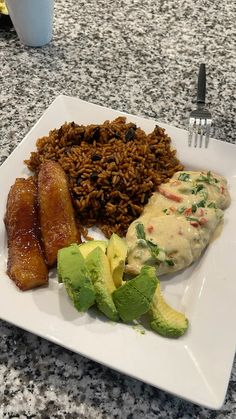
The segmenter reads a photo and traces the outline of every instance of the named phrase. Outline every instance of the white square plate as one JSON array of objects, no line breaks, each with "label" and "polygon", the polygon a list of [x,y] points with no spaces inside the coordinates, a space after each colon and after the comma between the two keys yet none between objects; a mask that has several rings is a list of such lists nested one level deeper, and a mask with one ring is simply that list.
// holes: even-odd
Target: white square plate
[{"label": "white square plate", "polygon": [[[7,241],[3,220],[8,192],[16,177],[28,176],[29,172],[23,162],[35,148],[37,138],[48,134],[50,129],[58,128],[65,122],[75,121],[80,124],[101,123],[124,113],[65,96],[59,96],[49,107],[41,118],[21,143],[0,168],[1,190],[0,211],[0,318],[13,324],[119,371],[198,404],[218,410],[223,403],[228,384],[235,351],[236,289],[235,269],[236,241],[236,146],[211,139],[209,149],[187,148],[187,132],[168,125],[160,124],[171,137],[180,159],[187,168],[213,170],[227,177],[229,184],[232,201],[231,206],[225,212],[224,228],[219,238],[214,240],[197,263],[162,284],[167,300],[176,307],[185,311],[190,321],[190,328],[185,336],[177,340],[165,339],[148,330],[144,335],[130,326],[118,323],[112,323],[92,310],[85,314],[77,313],[65,293],[63,286],[58,285],[55,273],[51,275],[50,283],[48,287],[26,292],[20,292],[6,274],[7,250]],[[133,121],[147,132],[152,131],[157,122],[127,114],[128,121]]]}]

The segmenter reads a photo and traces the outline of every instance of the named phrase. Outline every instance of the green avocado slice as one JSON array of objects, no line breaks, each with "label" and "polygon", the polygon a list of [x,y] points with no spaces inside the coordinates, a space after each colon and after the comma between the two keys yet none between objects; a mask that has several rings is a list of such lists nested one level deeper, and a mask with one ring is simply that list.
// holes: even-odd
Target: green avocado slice
[{"label": "green avocado slice", "polygon": [[124,322],[131,322],[131,321],[139,318],[140,316],[148,311],[154,294],[157,286],[157,281],[155,268],[148,266],[143,266],[139,275],[129,281],[113,292],[113,300],[117,308],[119,314],[121,318]]},{"label": "green avocado slice", "polygon": [[183,335],[186,331],[188,327],[188,320],[183,313],[177,311],[168,305],[165,301],[161,293],[160,283],[158,283],[150,308],[149,312],[150,320],[150,324],[151,328],[159,334],[165,337],[173,338],[177,338]]},{"label": "green avocado slice", "polygon": [[96,295],[96,302],[98,307],[100,311],[106,315],[109,319],[114,321],[118,321],[119,317],[118,313],[112,298],[112,292],[116,289],[111,274],[109,262],[107,257],[103,251],[100,247],[96,247],[86,258],[86,265],[93,283]]},{"label": "green avocado slice", "polygon": [[73,244],[68,247],[58,250],[58,262],[57,266],[58,278],[59,282],[63,282],[65,286],[67,292],[75,307],[79,311],[85,311],[94,304],[95,300],[95,291],[85,264],[85,261],[79,250],[79,246],[77,244]]}]

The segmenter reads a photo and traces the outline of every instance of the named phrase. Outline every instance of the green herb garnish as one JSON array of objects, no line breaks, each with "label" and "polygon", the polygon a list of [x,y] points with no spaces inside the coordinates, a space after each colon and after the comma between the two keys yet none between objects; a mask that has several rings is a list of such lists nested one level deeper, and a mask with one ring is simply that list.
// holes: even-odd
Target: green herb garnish
[{"label": "green herb garnish", "polygon": [[207,207],[210,208],[215,208],[216,210],[217,207],[215,203],[216,202],[212,202],[208,204]]},{"label": "green herb garnish", "polygon": [[184,172],[185,173],[181,173],[178,178],[179,180],[184,181],[189,181],[190,179],[190,174],[188,174]]},{"label": "green herb garnish", "polygon": [[185,218],[189,221],[198,222],[198,218],[189,216],[188,216]]},{"label": "green herb garnish", "polygon": [[207,183],[210,184],[218,183],[219,181],[219,180],[213,177],[210,171],[208,171],[206,176],[202,174],[201,174],[199,178],[195,179],[198,181],[202,181]]},{"label": "green herb garnish", "polygon": [[202,200],[198,202],[197,205],[198,208],[203,207],[205,207],[206,203],[206,200]]},{"label": "green herb garnish", "polygon": [[163,260],[163,257],[165,254],[164,250],[159,247],[158,245],[147,239],[146,238],[145,232],[144,229],[144,225],[141,223],[139,223],[135,225],[136,230],[136,234],[141,243],[145,243],[148,248],[150,252],[152,257],[160,262],[164,261]]},{"label": "green herb garnish", "polygon": [[146,237],[144,229],[144,225],[142,223],[138,223],[138,225],[137,223],[135,227],[136,229],[136,234],[138,239],[141,239],[146,240]]},{"label": "green herb garnish", "polygon": [[165,262],[168,264],[166,265],[173,266],[174,266],[174,261],[170,259],[166,259]]},{"label": "green herb garnish", "polygon": [[191,192],[192,190],[192,194],[196,195],[197,193],[201,191],[205,188],[203,184],[199,184],[197,185],[193,188],[192,188]]},{"label": "green herb garnish", "polygon": [[184,207],[179,207],[177,210],[179,214],[181,214],[185,211],[186,207],[182,206]]},{"label": "green herb garnish", "polygon": [[204,200],[202,200],[197,203],[192,205],[192,213],[195,213],[197,210],[197,208],[204,207],[205,207],[206,201]]},{"label": "green herb garnish", "polygon": [[200,194],[206,202],[207,198],[208,200],[208,193],[206,189],[205,188],[200,191]]},{"label": "green herb garnish", "polygon": [[151,254],[154,259],[158,259],[158,255],[160,251],[160,248],[155,244],[149,240],[146,240],[147,245]]}]

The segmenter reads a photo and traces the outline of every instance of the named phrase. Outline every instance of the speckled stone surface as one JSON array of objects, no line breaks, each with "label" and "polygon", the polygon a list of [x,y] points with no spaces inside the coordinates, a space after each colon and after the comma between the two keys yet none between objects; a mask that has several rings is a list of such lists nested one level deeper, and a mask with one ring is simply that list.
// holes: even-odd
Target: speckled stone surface
[{"label": "speckled stone surface", "polygon": [[[186,127],[188,114],[193,107],[196,91],[196,79],[199,62],[207,62],[207,103],[214,116],[214,138],[235,142],[236,44],[236,31],[235,27],[236,5],[234,1],[225,0],[220,3],[208,0],[196,2],[192,0],[109,0],[55,0],[54,37],[50,44],[42,48],[32,49],[21,45],[14,31],[0,30],[0,162],[4,161],[58,94],[62,93],[132,113],[147,116],[181,127]],[[0,418],[135,418],[205,418],[232,419],[236,417],[236,361],[234,365],[224,406],[219,412],[199,407],[106,368],[8,324],[0,321]]]}]

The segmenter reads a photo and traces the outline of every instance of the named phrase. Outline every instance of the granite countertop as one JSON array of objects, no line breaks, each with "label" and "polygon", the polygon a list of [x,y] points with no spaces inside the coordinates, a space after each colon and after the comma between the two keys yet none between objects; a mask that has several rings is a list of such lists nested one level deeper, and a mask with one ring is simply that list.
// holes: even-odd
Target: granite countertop
[{"label": "granite countertop", "polygon": [[[218,139],[235,142],[235,101],[236,83],[235,72],[236,52],[235,47],[236,35],[235,22],[236,12],[235,3],[228,0],[218,3],[207,0],[196,3],[192,0],[181,1],[171,0],[125,0],[95,1],[55,0],[54,34],[52,42],[45,47],[33,49],[21,45],[14,31],[0,30],[0,110],[0,163],[7,157],[39,118],[48,105],[61,93],[76,96],[82,99],[131,113],[146,116],[181,127],[186,127],[188,114],[193,107],[196,90],[196,79],[199,62],[207,62],[207,102],[214,116],[214,136]],[[236,361],[233,368],[225,403],[220,411],[213,411],[197,406],[118,373],[22,330],[0,321],[0,418],[7,418],[150,418],[236,418]]]}]

